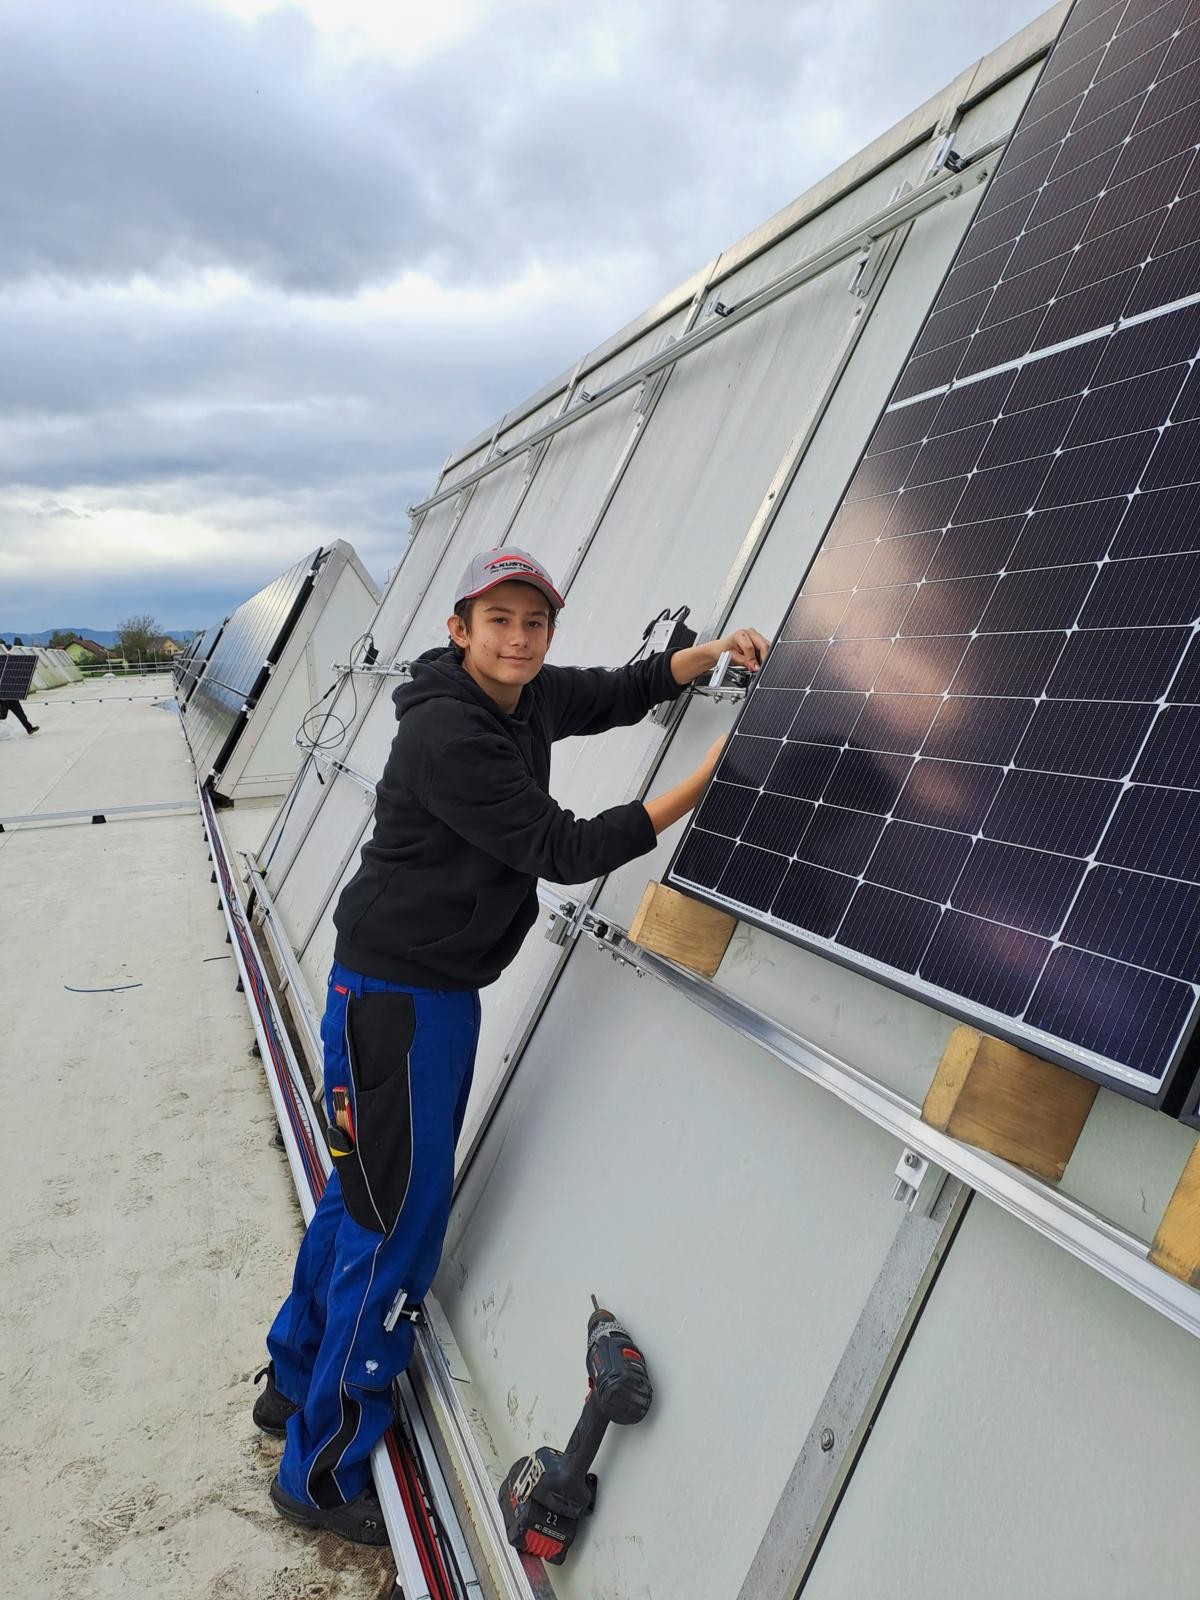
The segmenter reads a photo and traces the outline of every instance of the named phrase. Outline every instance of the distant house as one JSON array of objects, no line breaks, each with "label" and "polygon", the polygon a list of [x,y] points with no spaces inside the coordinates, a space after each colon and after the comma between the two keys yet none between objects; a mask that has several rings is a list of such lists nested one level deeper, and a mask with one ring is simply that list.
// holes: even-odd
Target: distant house
[{"label": "distant house", "polygon": [[78,664],[85,663],[93,658],[102,663],[107,659],[110,648],[91,639],[79,639],[72,642],[66,647],[73,660]]},{"label": "distant house", "polygon": [[179,643],[169,636],[163,636],[154,640],[152,648],[155,654],[162,656],[173,656],[178,654],[181,649]]}]

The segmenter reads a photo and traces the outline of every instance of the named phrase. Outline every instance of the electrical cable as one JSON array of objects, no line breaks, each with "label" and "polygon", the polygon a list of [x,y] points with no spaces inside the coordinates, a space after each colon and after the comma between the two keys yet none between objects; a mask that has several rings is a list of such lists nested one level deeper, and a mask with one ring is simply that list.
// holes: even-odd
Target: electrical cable
[{"label": "electrical cable", "polygon": [[137,988],[144,986],[140,982],[116,986],[95,988],[79,988],[64,984],[64,990],[69,992],[85,994],[104,993],[115,993]]},{"label": "electrical cable", "polygon": [[654,630],[663,620],[681,624],[685,622],[690,613],[690,606],[682,605],[673,612],[665,607],[648,623],[643,632],[642,643],[625,665],[630,666],[643,655]]},{"label": "electrical cable", "polygon": [[650,622],[643,631],[642,642],[634,653],[624,665],[630,666],[644,654],[650,636],[656,626],[662,621],[669,619],[670,615],[669,610],[664,607]]},{"label": "electrical cable", "polygon": [[[423,1517],[433,1538],[435,1549],[439,1557],[449,1600],[469,1600],[466,1581],[451,1538],[437,1511],[429,1483],[421,1470],[422,1457],[408,1411],[397,1385],[393,1382],[392,1393],[395,1431],[398,1443],[403,1445],[408,1458],[413,1465],[415,1485],[421,1496]],[[419,1411],[421,1403],[414,1390],[413,1397]]]},{"label": "electrical cable", "polygon": [[[349,677],[353,703],[349,722],[334,712],[332,704],[328,708],[315,736],[306,734],[307,724],[324,700],[341,688],[340,679],[304,714],[296,740],[311,756],[319,750],[338,749],[346,738],[350,724],[356,719],[358,711],[357,687],[355,681],[355,652],[364,644],[364,658],[377,659],[378,655],[372,633],[368,630],[358,637],[350,651],[348,668],[345,675]],[[331,719],[338,723],[340,730],[328,739],[324,737],[325,728]],[[317,781],[323,788],[325,781],[316,767]]]},{"label": "electrical cable", "polygon": [[[353,702],[349,720],[334,712],[332,704],[327,708],[315,734],[309,732],[309,725],[324,702],[337,693],[341,686],[340,678],[307,710],[301,720],[296,741],[309,752],[339,748],[345,740],[350,725],[355,720],[358,710],[357,688],[355,682],[356,653],[360,646],[364,646],[364,658],[374,653],[376,660],[377,656],[372,633],[368,630],[355,641],[350,650],[348,672]],[[338,724],[338,730],[326,738],[325,729],[331,720]]]}]

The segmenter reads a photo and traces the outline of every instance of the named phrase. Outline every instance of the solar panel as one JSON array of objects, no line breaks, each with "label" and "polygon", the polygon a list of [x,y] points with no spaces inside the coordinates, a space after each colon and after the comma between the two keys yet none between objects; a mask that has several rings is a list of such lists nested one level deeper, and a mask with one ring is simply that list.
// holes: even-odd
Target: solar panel
[{"label": "solar panel", "polygon": [[26,696],[38,664],[38,657],[32,653],[9,653],[0,654],[0,700],[17,700]]},{"label": "solar panel", "polygon": [[1193,1026],[1200,988],[1200,274],[1200,2],[1077,0],[812,564],[668,875],[675,884],[1137,1097],[1162,1104]]},{"label": "solar panel", "polygon": [[248,716],[266,684],[271,666],[278,660],[307,597],[323,552],[318,548],[238,607],[218,632],[213,647],[186,703],[182,704],[183,724],[195,765],[202,780],[220,772],[226,764]]},{"label": "solar panel", "polygon": [[194,691],[197,682],[203,674],[208,660],[220,639],[225,623],[230,619],[226,618],[223,622],[203,632],[194,649],[181,667],[176,684],[176,697],[182,709],[187,703]]},{"label": "solar panel", "polygon": [[[208,635],[208,630],[201,630],[192,637],[172,662],[172,675],[177,689],[188,675],[193,662]],[[211,641],[215,643],[215,638]]]}]

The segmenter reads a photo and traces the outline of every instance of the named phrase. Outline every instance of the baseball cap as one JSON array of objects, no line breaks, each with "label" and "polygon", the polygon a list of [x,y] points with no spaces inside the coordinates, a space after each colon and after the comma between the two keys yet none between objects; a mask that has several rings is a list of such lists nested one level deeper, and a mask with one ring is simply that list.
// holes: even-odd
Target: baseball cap
[{"label": "baseball cap", "polygon": [[483,551],[472,558],[462,576],[456,591],[455,605],[464,600],[477,598],[505,581],[520,581],[530,584],[543,593],[556,611],[566,604],[544,567],[529,553],[515,547],[503,547]]}]

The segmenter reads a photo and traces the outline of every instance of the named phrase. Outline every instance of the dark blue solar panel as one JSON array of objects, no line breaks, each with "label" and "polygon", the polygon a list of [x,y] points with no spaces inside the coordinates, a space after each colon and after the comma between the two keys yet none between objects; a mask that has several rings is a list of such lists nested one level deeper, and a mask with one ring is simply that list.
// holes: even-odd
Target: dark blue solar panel
[{"label": "dark blue solar panel", "polygon": [[31,682],[38,665],[38,657],[32,652],[0,652],[0,700],[19,700],[28,694]]},{"label": "dark blue solar panel", "polygon": [[183,709],[183,725],[200,779],[218,779],[268,678],[270,666],[277,661],[308,594],[322,553],[317,549],[238,607],[226,621]]},{"label": "dark blue solar panel", "polygon": [[1077,0],[739,721],[712,786],[669,872],[674,882],[1034,1049],[1159,1104],[1170,1095],[1200,1000],[1200,289],[1200,0]]},{"label": "dark blue solar panel", "polygon": [[190,699],[212,653],[220,639],[224,626],[224,621],[204,631],[195,642],[194,648],[176,672],[176,697],[182,710]]},{"label": "dark blue solar panel", "polygon": [[173,660],[172,667],[173,680],[178,690],[194,659],[198,650],[202,647],[206,632],[203,630],[198,633],[194,634],[192,638]]}]

